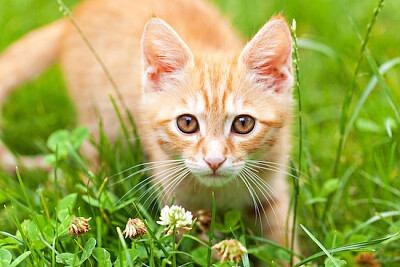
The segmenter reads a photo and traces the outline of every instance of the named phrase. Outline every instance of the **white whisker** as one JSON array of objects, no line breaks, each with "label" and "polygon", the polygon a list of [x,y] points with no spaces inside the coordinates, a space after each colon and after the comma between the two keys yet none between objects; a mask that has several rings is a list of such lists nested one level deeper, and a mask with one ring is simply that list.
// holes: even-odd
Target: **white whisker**
[{"label": "white whisker", "polygon": [[168,174],[172,172],[173,174],[177,169],[181,168],[185,168],[181,166],[183,165],[181,163],[180,165],[172,167],[168,169],[162,171],[158,173],[154,174],[147,178],[142,181],[133,187],[118,200],[114,205],[115,206],[136,188],[139,186],[141,187],[137,189],[131,194],[134,194],[139,191],[145,186],[149,183],[150,183],[152,178],[157,175],[159,175]]},{"label": "white whisker", "polygon": [[[270,166],[273,165],[277,165],[288,169],[293,170],[308,178],[308,177],[304,172],[300,171],[296,168],[292,167],[288,165],[283,164],[275,162],[266,161],[252,160],[247,160],[247,161],[252,163],[266,165],[270,167],[272,167],[279,168],[275,166]],[[285,169],[281,169],[279,170],[283,170]]]},{"label": "white whisker", "polygon": [[[258,179],[260,183],[261,182],[267,189],[271,190],[270,191],[274,196],[275,197],[279,200],[280,200],[279,196],[270,185],[257,174],[254,172],[251,173]],[[248,170],[249,171],[253,171],[256,169],[249,167],[251,166],[245,165],[244,169]]]},{"label": "white whisker", "polygon": [[[185,170],[183,173],[179,174],[180,175],[171,179],[171,183],[170,181],[165,188],[160,188],[160,190],[157,194],[153,199],[157,199],[162,195],[160,194],[164,193],[164,197],[169,188],[173,188],[171,187],[176,183],[181,183],[179,182],[185,178],[183,177],[182,179],[180,178],[189,172],[189,170]],[[151,198],[151,194],[144,203],[143,206],[148,200],[150,196]],[[155,209],[154,208],[154,204],[152,208],[151,210]],[[161,199],[166,199],[163,197],[161,197]],[[150,204],[152,201],[149,203]]]},{"label": "white whisker", "polygon": [[120,180],[116,182],[109,185],[110,186],[112,186],[125,180],[128,179],[133,176],[142,172],[144,172],[152,169],[165,167],[168,166],[179,163],[183,162],[183,160],[167,160],[165,161],[151,162],[139,164],[129,168],[125,170],[113,175],[108,177],[109,178],[115,177],[116,176],[133,169],[139,167],[148,165],[152,165],[139,170]]},{"label": "white whisker", "polygon": [[174,188],[171,188],[172,186],[167,190],[165,196],[166,194],[166,199],[168,200],[173,192],[174,192],[177,187],[186,177],[190,172],[190,170],[187,170],[178,177],[179,179],[175,184],[173,187]]},{"label": "white whisker", "polygon": [[[249,180],[253,182],[255,186],[259,189],[261,193],[267,202],[270,208],[271,208],[278,226],[279,224],[279,222],[274,208],[270,201],[271,200],[275,207],[279,210],[279,208],[275,201],[264,187],[253,177],[251,176],[253,175],[258,176],[258,178],[262,181],[261,177],[253,173],[252,173],[248,170],[244,169],[244,170],[248,175]],[[268,218],[266,218],[270,227],[272,227],[270,226]],[[280,233],[280,236],[282,236],[282,233]],[[265,194],[266,192],[267,196]],[[272,233],[273,235],[275,234],[273,233]],[[280,230],[281,232],[281,227]]]},{"label": "white whisker", "polygon": [[[175,175],[187,167],[183,166],[180,166],[180,168],[179,169],[175,169],[172,173],[170,173],[166,176],[156,182],[141,195],[136,201],[138,202],[151,190],[159,184],[163,183],[162,182],[170,177]],[[152,196],[156,191],[154,191],[148,198]]]},{"label": "white whisker", "polygon": [[295,176],[296,175],[291,174],[288,172],[272,166],[267,166],[269,167],[264,166],[260,165],[262,166],[252,163],[247,163],[249,167],[250,166],[255,167],[261,169],[266,170],[283,174],[287,175],[299,180],[299,177]]},{"label": "white whisker", "polygon": [[242,176],[243,173],[241,173],[240,172],[239,177],[243,182],[247,188],[250,194],[254,205],[256,218],[255,219],[256,222],[259,215],[260,223],[260,225],[262,229],[261,215],[260,211],[258,207],[258,205],[255,199],[252,191],[249,186],[245,180],[245,177]]}]

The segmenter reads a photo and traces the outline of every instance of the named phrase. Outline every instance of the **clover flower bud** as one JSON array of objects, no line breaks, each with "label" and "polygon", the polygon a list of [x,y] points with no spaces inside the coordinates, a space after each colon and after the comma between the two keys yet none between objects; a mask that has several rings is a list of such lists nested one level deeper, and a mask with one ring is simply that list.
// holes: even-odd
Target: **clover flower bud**
[{"label": "clover flower bud", "polygon": [[220,250],[218,254],[221,258],[221,262],[235,262],[237,263],[242,259],[243,253],[247,253],[246,249],[238,240],[234,239],[230,239],[228,240],[224,240],[217,244],[212,247],[211,249],[215,249]]},{"label": "clover flower bud", "polygon": [[167,227],[161,232],[167,232],[167,236],[171,235],[175,229],[176,233],[179,233],[178,229],[190,230],[192,228],[188,227],[192,224],[192,213],[189,211],[185,211],[185,209],[179,206],[175,205],[171,206],[172,207],[165,206],[161,211],[160,221],[156,222],[161,225],[165,225]]},{"label": "clover flower bud", "polygon": [[83,235],[82,236],[91,229],[89,223],[88,225],[88,221],[92,218],[85,219],[84,217],[75,217],[71,220],[70,225],[68,228],[71,237],[74,233],[78,238],[79,235]]},{"label": "clover flower bud", "polygon": [[128,237],[132,238],[136,239],[134,238],[140,237],[147,233],[147,229],[143,221],[140,219],[139,218],[133,219],[130,218],[126,225],[126,227],[122,234],[125,234],[125,238],[129,238]]}]

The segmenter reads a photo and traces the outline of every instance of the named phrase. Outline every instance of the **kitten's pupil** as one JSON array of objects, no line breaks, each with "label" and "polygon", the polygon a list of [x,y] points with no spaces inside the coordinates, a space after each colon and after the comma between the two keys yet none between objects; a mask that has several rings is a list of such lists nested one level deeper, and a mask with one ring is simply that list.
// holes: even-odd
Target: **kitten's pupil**
[{"label": "kitten's pupil", "polygon": [[244,128],[244,125],[245,127],[246,122],[244,118],[242,117],[240,118],[239,119],[239,120]]}]

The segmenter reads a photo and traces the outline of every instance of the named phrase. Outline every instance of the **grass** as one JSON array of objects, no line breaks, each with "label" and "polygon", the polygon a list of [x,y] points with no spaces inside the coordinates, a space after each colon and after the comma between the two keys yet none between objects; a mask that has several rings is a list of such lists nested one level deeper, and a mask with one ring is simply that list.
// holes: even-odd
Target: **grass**
[{"label": "grass", "polygon": [[[340,266],[345,261],[348,266],[354,266],[362,249],[374,254],[382,266],[400,266],[400,249],[398,233],[400,226],[399,204],[400,122],[398,116],[400,97],[399,53],[400,37],[398,33],[400,1],[386,1],[379,15],[373,10],[382,2],[377,0],[355,1],[316,1],[212,0],[245,38],[250,38],[269,17],[282,11],[289,21],[296,18],[299,58],[297,62],[300,90],[294,91],[297,98],[301,96],[301,133],[297,119],[293,128],[293,148],[291,158],[295,167],[299,168],[301,158],[301,180],[298,198],[293,188],[293,203],[297,203],[297,230],[303,261],[322,266]],[[130,149],[126,148],[126,133],[134,130],[134,124],[123,124],[119,140],[111,146],[103,132],[97,146],[104,164],[96,171],[79,153],[80,141],[86,137],[84,129],[73,131],[76,118],[73,106],[68,97],[59,69],[56,65],[36,80],[21,87],[6,100],[2,110],[1,138],[17,153],[31,154],[40,153],[50,154],[56,167],[55,172],[49,173],[21,167],[21,176],[0,171],[0,202],[6,207],[0,210],[0,259],[12,256],[13,262],[33,266],[45,264],[57,266],[68,260],[86,266],[118,261],[116,266],[128,266],[128,259],[135,260],[135,264],[169,265],[173,246],[170,238],[162,237],[155,210],[138,205],[138,210],[153,233],[135,241],[122,238],[116,227],[123,229],[128,218],[136,215],[132,204],[145,188],[114,205],[131,188],[145,178],[146,174],[135,168],[123,173],[122,171],[145,160],[136,140],[130,142]],[[2,31],[0,51],[25,33],[62,16],[56,1],[34,0],[16,0],[0,2],[0,27]],[[289,262],[291,250],[283,248],[248,231],[248,226],[242,225],[242,215],[233,211],[224,218],[234,218],[227,222],[219,217],[213,226],[220,231],[229,225],[226,237],[235,237],[245,243],[249,253],[242,265],[251,266],[255,258],[273,267],[279,257]],[[175,255],[178,265],[190,262],[207,266],[208,246],[193,232],[187,232]],[[72,216],[90,217],[91,231],[84,237],[70,238],[66,231]],[[56,129],[68,129],[53,135],[59,145],[53,146],[46,140]],[[224,236],[212,235],[214,244]],[[64,1],[69,8],[79,1]],[[124,180],[129,174],[135,174],[129,179]]]}]

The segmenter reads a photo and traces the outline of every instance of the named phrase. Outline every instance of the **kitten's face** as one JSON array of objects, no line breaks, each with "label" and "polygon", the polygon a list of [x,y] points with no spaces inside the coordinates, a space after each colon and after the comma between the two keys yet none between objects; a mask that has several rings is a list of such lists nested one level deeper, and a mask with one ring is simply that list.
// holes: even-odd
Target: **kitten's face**
[{"label": "kitten's face", "polygon": [[[161,57],[159,52],[144,58],[145,71],[143,85],[149,89],[145,96],[148,107],[152,107],[147,117],[158,144],[169,157],[183,159],[186,166],[201,183],[210,186],[220,186],[235,178],[241,171],[248,159],[259,153],[266,154],[279,137],[279,130],[288,123],[291,109],[291,86],[292,80],[290,64],[290,56],[291,46],[290,37],[285,31],[287,44],[282,47],[276,45],[267,52],[260,42],[265,40],[255,38],[245,48],[240,57],[212,55],[195,58],[179,38],[177,45],[181,45],[174,52],[182,50],[182,54],[174,57],[170,62],[156,62]],[[155,45],[160,43],[152,41],[146,51],[146,39],[143,40],[144,54],[155,51]],[[258,52],[268,54],[269,58],[256,58]],[[257,51],[261,45],[262,52]],[[284,55],[279,55],[281,49]],[[158,25],[158,32],[162,26]],[[170,39],[167,45],[171,45]],[[166,48],[162,47],[164,53]]]}]

